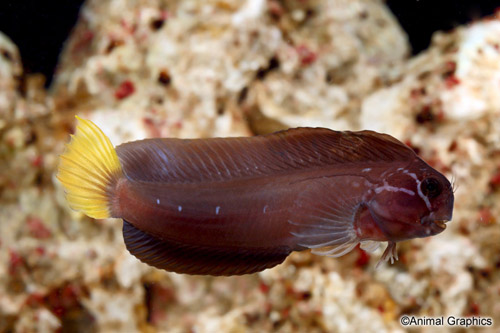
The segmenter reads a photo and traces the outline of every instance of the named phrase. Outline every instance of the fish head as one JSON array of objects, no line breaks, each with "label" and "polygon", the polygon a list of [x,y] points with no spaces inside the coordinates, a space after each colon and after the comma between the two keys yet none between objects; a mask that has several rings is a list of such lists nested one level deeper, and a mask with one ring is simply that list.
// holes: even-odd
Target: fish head
[{"label": "fish head", "polygon": [[452,220],[454,197],[452,185],[446,177],[418,158],[405,167],[400,167],[385,174],[373,190],[373,196],[368,205],[372,217],[388,240],[395,241],[432,236],[440,233],[446,229],[446,222]]}]

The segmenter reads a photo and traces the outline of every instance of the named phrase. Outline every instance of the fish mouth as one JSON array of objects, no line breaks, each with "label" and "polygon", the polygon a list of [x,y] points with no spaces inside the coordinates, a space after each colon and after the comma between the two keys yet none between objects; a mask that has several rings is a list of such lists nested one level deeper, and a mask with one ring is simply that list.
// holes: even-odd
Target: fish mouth
[{"label": "fish mouth", "polygon": [[446,225],[447,222],[450,222],[447,220],[435,220],[433,221],[435,225],[436,225],[443,230],[445,230],[447,226]]},{"label": "fish mouth", "polygon": [[[427,229],[429,233],[429,231],[433,234],[435,234],[440,233],[446,229],[447,227],[446,223],[450,221],[451,220],[446,218],[449,216],[444,216],[440,218],[435,216],[434,217],[434,213],[431,213],[431,214],[421,219],[421,224],[426,227],[431,229]],[[442,218],[445,217],[444,219]]]}]

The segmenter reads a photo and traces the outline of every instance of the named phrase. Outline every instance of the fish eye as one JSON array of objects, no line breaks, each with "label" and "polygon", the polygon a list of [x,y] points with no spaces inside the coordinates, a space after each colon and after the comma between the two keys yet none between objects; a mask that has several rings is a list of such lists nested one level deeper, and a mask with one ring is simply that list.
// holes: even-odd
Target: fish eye
[{"label": "fish eye", "polygon": [[429,198],[434,198],[438,196],[442,191],[442,187],[438,180],[434,178],[425,178],[420,185],[421,190],[423,194]]}]

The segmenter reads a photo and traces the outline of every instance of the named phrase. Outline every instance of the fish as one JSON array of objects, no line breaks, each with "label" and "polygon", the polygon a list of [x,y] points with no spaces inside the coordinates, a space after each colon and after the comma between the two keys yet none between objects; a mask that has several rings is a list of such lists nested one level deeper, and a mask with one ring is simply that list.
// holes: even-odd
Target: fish
[{"label": "fish", "polygon": [[359,244],[363,250],[373,250],[385,241],[388,245],[380,261],[397,261],[397,242],[436,235],[446,230],[446,223],[452,219],[454,196],[452,186],[446,177],[423,161],[412,149],[390,135],[369,131],[336,131],[324,128],[295,128],[264,135],[248,137],[193,139],[155,138],[124,143],[114,147],[108,137],[93,122],[77,117],[78,125],[60,159],[57,177],[62,184],[70,207],[94,219],[119,218],[123,220],[123,237],[127,250],[142,262],[166,271],[196,275],[230,276],[255,273],[282,263],[292,252],[310,249],[317,255],[339,257],[353,250]]}]

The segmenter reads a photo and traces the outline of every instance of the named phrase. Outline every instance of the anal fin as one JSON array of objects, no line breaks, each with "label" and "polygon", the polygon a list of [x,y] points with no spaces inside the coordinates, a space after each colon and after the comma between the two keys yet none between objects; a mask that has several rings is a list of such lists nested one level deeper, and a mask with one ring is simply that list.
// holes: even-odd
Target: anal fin
[{"label": "anal fin", "polygon": [[184,244],[173,241],[162,240],[140,230],[124,219],[123,224],[123,234],[126,246],[129,252],[143,262],[157,268],[173,272],[186,274],[223,276],[248,274],[255,273],[282,263],[291,252],[289,248],[258,249],[209,247]]}]

